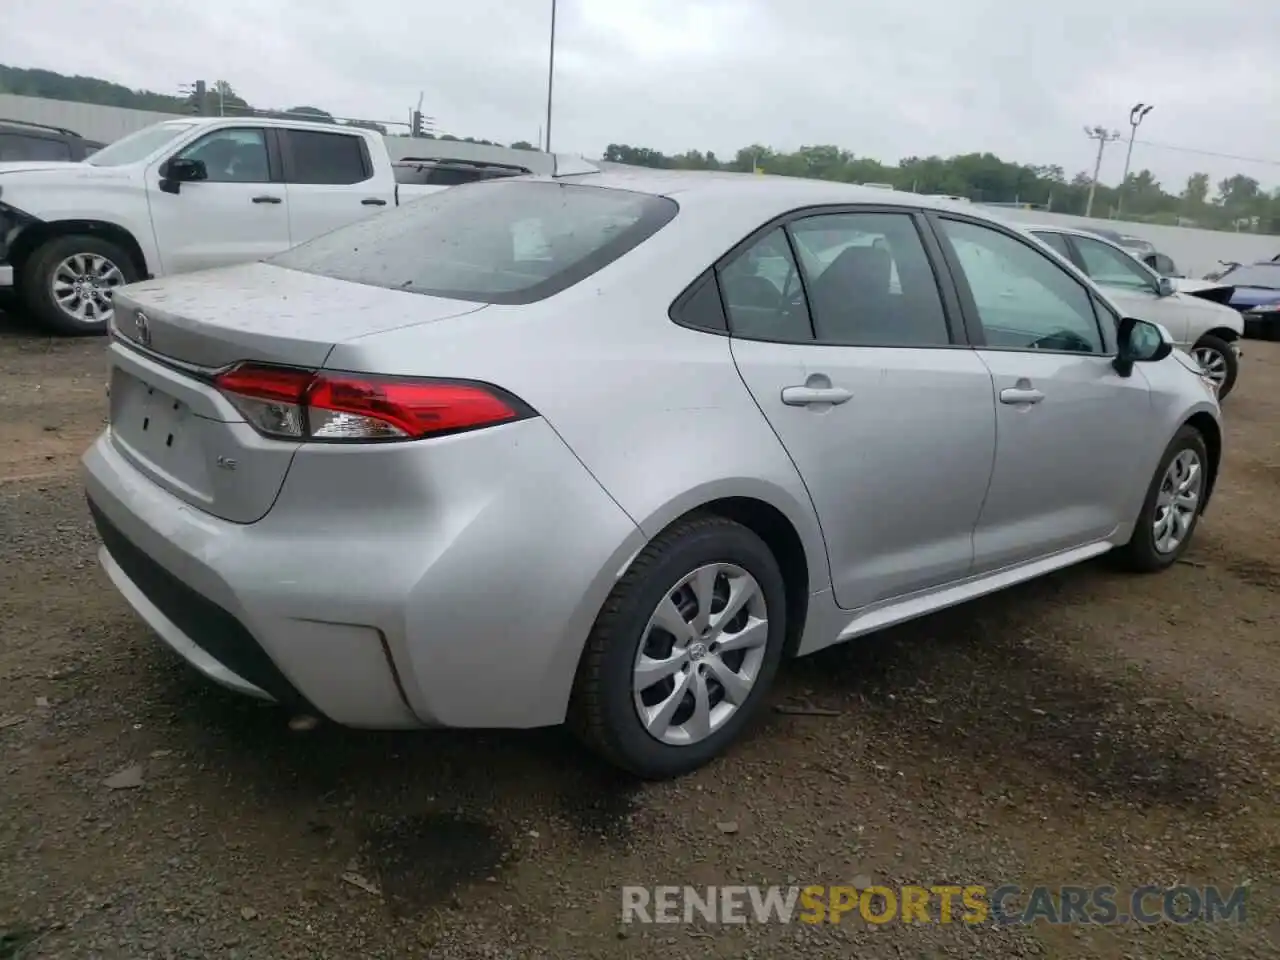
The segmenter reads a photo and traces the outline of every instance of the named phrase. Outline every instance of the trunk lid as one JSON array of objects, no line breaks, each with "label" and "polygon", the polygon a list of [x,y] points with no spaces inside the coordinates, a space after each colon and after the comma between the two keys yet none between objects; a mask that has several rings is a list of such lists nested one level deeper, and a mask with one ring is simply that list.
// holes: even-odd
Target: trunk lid
[{"label": "trunk lid", "polygon": [[[114,294],[115,329],[121,336],[138,342],[159,356],[212,370],[247,359],[307,367],[320,367],[336,342],[480,310],[483,304],[429,297],[348,282],[262,263],[254,263],[131,284]],[[138,312],[144,314],[143,325],[138,325]]]},{"label": "trunk lid", "polygon": [[258,263],[130,285],[116,294],[114,328],[117,338],[110,350],[110,434],[113,445],[145,476],[187,504],[232,522],[251,523],[263,518],[274,503],[299,443],[262,437],[212,384],[212,372],[242,360],[320,368],[337,343],[388,330],[471,313],[486,305],[363,286]]}]

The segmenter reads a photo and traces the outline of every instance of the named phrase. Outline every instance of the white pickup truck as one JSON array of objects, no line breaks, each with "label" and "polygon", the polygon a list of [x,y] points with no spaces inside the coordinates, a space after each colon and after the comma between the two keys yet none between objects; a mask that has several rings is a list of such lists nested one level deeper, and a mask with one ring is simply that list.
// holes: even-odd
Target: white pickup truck
[{"label": "white pickup truck", "polygon": [[[259,117],[175,119],[158,123],[110,144],[82,162],[0,162],[0,294],[15,294],[52,331],[69,334],[106,332],[111,314],[112,289],[137,280],[261,259],[346,224],[459,181],[455,178],[422,176],[423,164],[449,152],[452,142],[391,137],[363,128]],[[558,157],[520,150],[521,169],[509,168],[506,173],[556,173]],[[486,152],[481,145],[458,143],[454,149],[464,164],[484,165],[465,158]],[[489,153],[516,155],[516,151],[488,148]]]}]

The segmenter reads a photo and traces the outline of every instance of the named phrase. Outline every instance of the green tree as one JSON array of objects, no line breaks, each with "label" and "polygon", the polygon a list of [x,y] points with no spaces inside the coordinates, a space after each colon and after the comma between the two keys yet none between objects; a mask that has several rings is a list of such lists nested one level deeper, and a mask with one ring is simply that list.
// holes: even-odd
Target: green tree
[{"label": "green tree", "polygon": [[1193,210],[1202,207],[1207,203],[1210,186],[1209,174],[1197,172],[1189,177],[1183,192],[1182,197],[1188,208]]},{"label": "green tree", "polygon": [[282,115],[302,118],[313,122],[330,123],[335,122],[332,114],[320,108],[312,106],[295,106],[282,111]]}]

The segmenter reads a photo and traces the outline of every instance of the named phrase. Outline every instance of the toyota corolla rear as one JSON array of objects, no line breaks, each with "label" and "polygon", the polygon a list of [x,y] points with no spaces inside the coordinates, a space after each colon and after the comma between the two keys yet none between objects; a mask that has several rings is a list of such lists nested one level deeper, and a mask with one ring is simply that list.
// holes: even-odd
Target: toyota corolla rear
[{"label": "toyota corolla rear", "polygon": [[[110,353],[110,425],[85,456],[87,496],[104,544],[99,558],[118,590],[162,638],[205,674],[227,686],[354,726],[534,726],[561,721],[579,645],[621,562],[644,542],[637,528],[539,413],[536,398],[518,395],[505,384],[531,334],[514,320],[555,315],[554,294],[620,258],[670,221],[676,205],[660,197],[549,182],[513,181],[461,187],[313,241],[270,262],[137,284],[118,294]],[[414,346],[393,376],[363,360],[390,333]]]}]

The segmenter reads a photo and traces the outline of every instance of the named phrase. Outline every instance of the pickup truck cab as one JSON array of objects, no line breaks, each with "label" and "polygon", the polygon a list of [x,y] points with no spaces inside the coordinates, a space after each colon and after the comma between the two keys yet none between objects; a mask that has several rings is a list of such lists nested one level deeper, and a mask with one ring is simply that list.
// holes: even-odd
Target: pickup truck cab
[{"label": "pickup truck cab", "polygon": [[[0,294],[13,291],[48,329],[65,334],[105,333],[111,318],[111,291],[133,281],[257,260],[423,194],[448,187],[413,176],[412,164],[394,163],[387,144],[399,140],[398,153],[448,150],[442,141],[385,137],[379,132],[356,127],[261,117],[178,118],[155,124],[108,145],[80,163],[36,162],[0,163]],[[530,164],[521,173],[555,158],[529,151]]]}]

